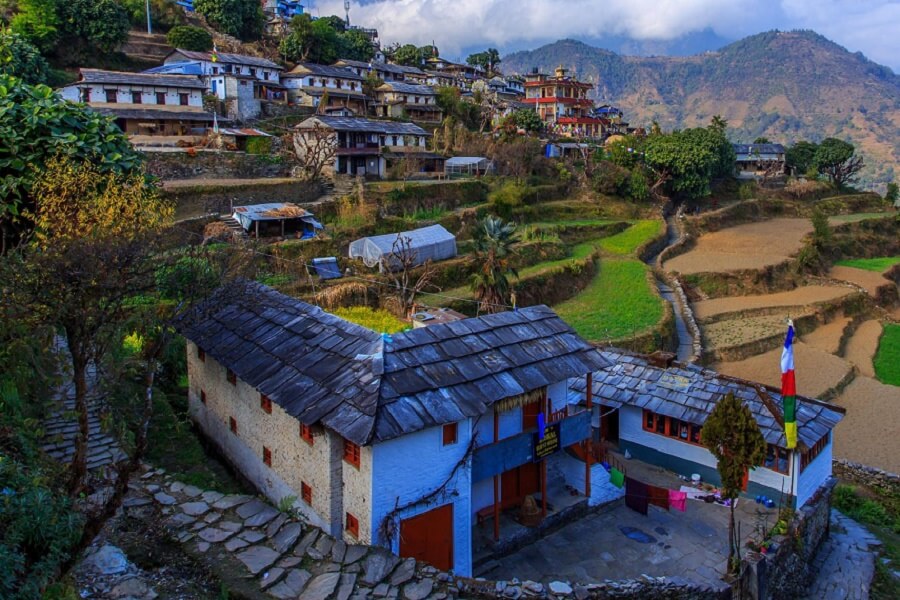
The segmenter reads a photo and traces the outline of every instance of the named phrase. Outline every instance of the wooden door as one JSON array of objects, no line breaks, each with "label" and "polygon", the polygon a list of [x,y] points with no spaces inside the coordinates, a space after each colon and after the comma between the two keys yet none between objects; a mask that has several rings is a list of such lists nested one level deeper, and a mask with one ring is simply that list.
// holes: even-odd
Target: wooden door
[{"label": "wooden door", "polygon": [[528,431],[526,430],[537,428],[537,419],[538,415],[541,411],[541,402],[539,400],[528,404],[523,405],[522,416],[522,431]]},{"label": "wooden door", "polygon": [[519,506],[526,495],[540,492],[540,465],[536,463],[527,463],[505,472],[501,476],[501,508],[505,509]]},{"label": "wooden door", "polygon": [[443,572],[454,568],[453,537],[453,504],[448,504],[411,518],[401,520],[400,535],[400,556],[405,557],[411,557],[430,564]]}]

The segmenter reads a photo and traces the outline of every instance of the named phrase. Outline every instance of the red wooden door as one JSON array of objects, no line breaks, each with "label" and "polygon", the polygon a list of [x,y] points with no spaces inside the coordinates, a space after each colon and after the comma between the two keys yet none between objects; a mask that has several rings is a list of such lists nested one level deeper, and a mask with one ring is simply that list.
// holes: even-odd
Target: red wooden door
[{"label": "red wooden door", "polygon": [[535,463],[527,463],[505,472],[501,476],[501,508],[505,509],[519,506],[526,495],[540,492],[540,465]]},{"label": "red wooden door", "polygon": [[538,415],[541,411],[541,402],[539,400],[528,404],[523,405],[522,418],[522,430],[525,431],[532,429],[537,428],[537,419]]},{"label": "red wooden door", "polygon": [[453,509],[452,504],[447,504],[417,516],[401,520],[400,535],[400,556],[405,557],[412,557],[418,560],[426,562],[439,569],[445,571],[454,568],[453,549]]}]

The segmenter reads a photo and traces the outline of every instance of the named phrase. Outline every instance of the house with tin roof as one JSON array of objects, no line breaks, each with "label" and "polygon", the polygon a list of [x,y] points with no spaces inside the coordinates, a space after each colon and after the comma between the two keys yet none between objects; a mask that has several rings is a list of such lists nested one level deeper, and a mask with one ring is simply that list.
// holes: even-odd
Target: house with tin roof
[{"label": "house with tin roof", "polygon": [[367,112],[369,100],[363,89],[365,78],[348,68],[322,65],[313,63],[299,63],[290,71],[281,76],[281,81],[285,86],[289,103],[304,106],[316,107],[324,111],[342,108],[348,109],[354,114],[364,116]]},{"label": "house with tin roof", "polygon": [[110,71],[95,69],[79,69],[79,80],[61,88],[59,92],[64,99],[74,102],[82,102],[93,110],[113,117],[118,125],[135,143],[185,140],[205,137],[207,128],[214,123],[214,115],[203,109],[203,94],[206,88],[205,82],[198,75],[156,74]]},{"label": "house with tin roof", "polygon": [[[730,392],[749,407],[767,443],[766,457],[763,464],[746,475],[744,493],[749,496],[786,497],[790,505],[800,509],[832,476],[833,428],[843,419],[845,408],[803,396],[797,396],[798,447],[792,450],[786,448],[780,391],[757,383],[723,375],[698,365],[676,363],[673,356],[663,353],[646,356],[613,349],[603,349],[602,354],[610,366],[592,374],[595,437],[637,460],[668,469],[689,479],[696,473],[705,482],[720,485],[716,459],[702,444],[703,424],[719,400]],[[574,401],[582,398],[587,389],[587,379],[581,378],[569,382]]]},{"label": "house with tin roof", "polygon": [[[384,545],[399,555],[416,558],[463,575],[471,575],[473,528],[492,520],[498,529],[501,509],[519,506],[527,495],[541,494],[543,507],[535,516],[547,515],[547,461],[564,454],[564,448],[584,445],[590,436],[590,406],[570,402],[567,381],[609,368],[609,360],[576,334],[551,309],[542,306],[437,324],[388,336],[371,331],[252,281],[231,283],[177,321],[177,328],[187,340],[190,417],[238,470],[275,503],[288,498],[307,519],[349,543]],[[563,483],[590,489],[592,469],[581,467]]]}]

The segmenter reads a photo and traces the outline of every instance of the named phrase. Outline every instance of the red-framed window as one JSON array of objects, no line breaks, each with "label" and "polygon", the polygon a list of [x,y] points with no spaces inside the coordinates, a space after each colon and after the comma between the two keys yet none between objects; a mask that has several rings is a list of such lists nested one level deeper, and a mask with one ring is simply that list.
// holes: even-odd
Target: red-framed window
[{"label": "red-framed window", "polygon": [[135,104],[141,104],[142,102],[142,92],[138,91],[132,91],[132,103]]},{"label": "red-framed window", "polygon": [[157,92],[155,93],[156,99],[156,104],[159,105],[165,105],[167,104],[166,99],[166,93],[162,92]]},{"label": "red-framed window", "polygon": [[828,443],[829,438],[829,434],[826,434],[806,452],[801,453],[800,458],[800,468],[801,472],[824,450]]},{"label": "red-framed window", "polygon": [[343,456],[344,461],[352,465],[358,469],[360,468],[360,447],[356,444],[348,440],[344,439]]},{"label": "red-framed window", "polygon": [[230,430],[233,434],[237,435],[238,431],[238,425],[236,419],[233,417],[229,417],[229,424]]},{"label": "red-framed window", "polygon": [[188,106],[189,104],[189,94],[185,93],[180,93],[179,95],[180,105],[183,106]]},{"label": "red-framed window", "polygon": [[200,400],[202,404],[206,405],[207,403],[207,397],[205,391],[201,389],[200,392]]},{"label": "red-framed window", "polygon": [[312,505],[312,487],[305,482],[301,481],[301,500],[308,505]]},{"label": "red-framed window", "polygon": [[271,450],[267,447],[263,445],[263,461],[267,466],[271,467],[272,463],[272,457]]},{"label": "red-framed window", "polygon": [[763,465],[767,469],[786,475],[790,474],[791,453],[786,449],[771,444],[767,444],[766,456]]},{"label": "red-framed window", "polygon": [[229,383],[233,385],[236,385],[236,375],[231,369],[227,369],[226,372],[226,378]]},{"label": "red-framed window", "polygon": [[300,437],[307,443],[311,446],[314,445],[314,439],[312,429],[310,426],[300,423],[299,429],[300,431]]},{"label": "red-framed window", "polygon": [[357,518],[351,513],[347,511],[346,515],[345,530],[353,536],[358,538],[359,534],[359,523]]},{"label": "red-framed window", "polygon": [[443,445],[446,446],[455,444],[458,440],[458,423],[451,423],[443,425],[442,437]]},{"label": "red-framed window", "polygon": [[117,89],[105,89],[106,103],[117,103]]},{"label": "red-framed window", "polygon": [[648,432],[673,438],[685,443],[696,445],[702,445],[701,433],[702,431],[702,426],[656,413],[648,410],[643,410],[643,429]]},{"label": "red-framed window", "polygon": [[201,362],[205,362],[205,357],[206,355],[204,350],[198,346],[197,349],[197,357]]},{"label": "red-framed window", "polygon": [[270,398],[264,394],[260,394],[260,405],[262,410],[270,415],[272,412],[272,402]]}]

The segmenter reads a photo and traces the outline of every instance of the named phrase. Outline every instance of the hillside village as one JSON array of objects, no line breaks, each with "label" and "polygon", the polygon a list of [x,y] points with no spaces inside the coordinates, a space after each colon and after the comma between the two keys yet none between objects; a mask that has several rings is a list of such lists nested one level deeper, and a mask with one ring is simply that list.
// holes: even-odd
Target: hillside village
[{"label": "hillside village", "polygon": [[[441,56],[438,45],[382,44],[377,31],[343,16],[318,17],[297,0],[140,2],[58,3],[53,36],[34,25],[30,0],[17,0],[0,30],[0,168],[3,172],[0,267],[0,597],[396,599],[499,598],[893,598],[900,589],[900,437],[900,216],[896,183],[880,194],[854,188],[865,162],[846,140],[737,139],[723,117],[675,131],[635,119],[601,96],[602,84],[562,65],[509,72],[495,48],[455,62]],[[78,9],[122,31],[115,43],[64,16]]]}]

